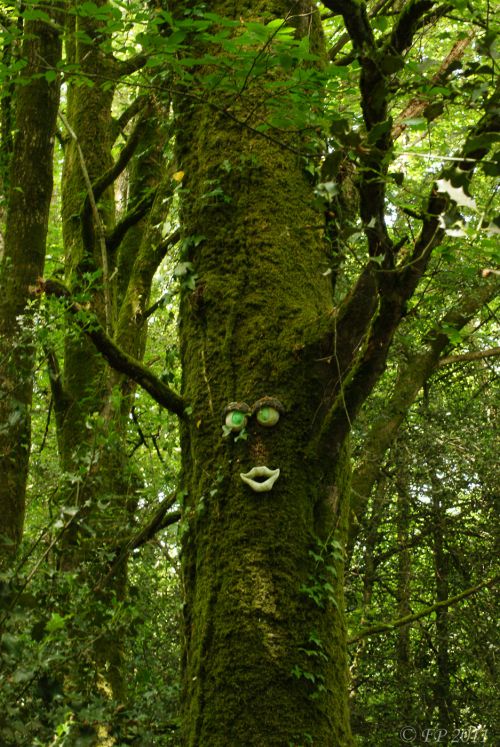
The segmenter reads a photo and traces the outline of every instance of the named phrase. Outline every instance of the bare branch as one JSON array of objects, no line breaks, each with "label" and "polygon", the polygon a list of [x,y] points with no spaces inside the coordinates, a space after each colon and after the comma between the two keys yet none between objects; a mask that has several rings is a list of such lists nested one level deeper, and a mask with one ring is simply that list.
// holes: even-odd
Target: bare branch
[{"label": "bare branch", "polygon": [[482,589],[487,588],[496,584],[500,577],[498,575],[483,581],[475,586],[468,589],[454,596],[436,603],[417,612],[387,623],[378,625],[367,629],[348,639],[348,644],[351,645],[356,642],[370,636],[391,632],[399,628],[410,624],[422,618],[427,616],[440,609],[449,607],[466,598],[473,595]]},{"label": "bare branch", "polygon": [[480,360],[489,357],[495,357],[500,355],[500,347],[491,348],[491,349],[475,351],[444,357],[439,360],[438,367],[440,367],[461,362]]}]

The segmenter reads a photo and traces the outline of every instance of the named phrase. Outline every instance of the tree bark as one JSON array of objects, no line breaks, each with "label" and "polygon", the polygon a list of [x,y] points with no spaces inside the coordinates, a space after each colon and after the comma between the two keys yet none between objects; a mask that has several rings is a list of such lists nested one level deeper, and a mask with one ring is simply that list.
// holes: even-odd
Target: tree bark
[{"label": "tree bark", "polygon": [[[184,395],[192,414],[181,431],[186,499],[183,523],[183,581],[184,585],[183,736],[185,746],[311,744],[334,747],[351,745],[346,693],[346,656],[341,545],[346,526],[349,473],[342,442],[330,460],[306,452],[324,414],[324,393],[335,373],[324,359],[322,341],[312,341],[312,331],[332,313],[331,287],[323,272],[328,266],[327,247],[313,227],[318,221],[311,188],[300,158],[256,133],[245,132],[214,107],[185,99],[177,101],[178,166],[184,173],[181,216],[186,256],[197,282],[194,291],[184,289],[181,302],[180,334]],[[233,17],[284,17],[289,3],[217,3],[210,10]],[[234,432],[223,438],[221,413],[230,402],[245,402],[254,409],[242,439]],[[262,465],[281,473],[269,492],[256,492],[240,475]],[[275,427],[263,427],[256,418],[262,397],[278,398],[284,411]],[[252,84],[231,112],[243,119],[252,108]],[[215,183],[220,188],[219,197],[209,196]]]},{"label": "tree bark", "polygon": [[32,287],[43,272],[49,210],[52,191],[52,161],[54,137],[59,98],[59,79],[49,81],[42,75],[49,69],[54,69],[61,55],[58,3],[54,3],[50,11],[51,21],[25,21],[22,51],[28,62],[21,75],[29,81],[18,86],[15,94],[17,127],[11,159],[11,171],[4,251],[0,268],[0,514],[2,518],[2,530],[0,534],[0,565],[17,551],[23,532],[26,484],[31,440],[31,409],[34,356]]}]

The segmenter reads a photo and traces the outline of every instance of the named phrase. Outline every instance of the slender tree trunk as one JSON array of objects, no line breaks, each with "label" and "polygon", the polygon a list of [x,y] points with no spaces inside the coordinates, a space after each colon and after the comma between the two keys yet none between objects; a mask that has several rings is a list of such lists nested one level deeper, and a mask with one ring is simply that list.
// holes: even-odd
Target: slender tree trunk
[{"label": "slender tree trunk", "polygon": [[[377,569],[376,552],[381,536],[380,525],[386,511],[389,495],[388,482],[385,477],[381,477],[378,482],[373,497],[371,511],[365,522],[366,528],[366,533],[363,544],[364,548],[362,565],[363,571],[362,610],[360,625],[371,619],[373,594],[377,578]],[[363,682],[365,663],[370,654],[367,648],[369,642],[367,638],[357,642],[350,669],[351,678],[350,689],[350,708],[353,731],[355,736],[366,734],[370,729],[370,725],[366,720],[362,709],[359,705],[359,683]]]},{"label": "slender tree trunk", "polygon": [[[125,628],[113,615],[126,600],[127,576],[126,558],[114,566],[115,559],[130,531],[137,500],[138,479],[128,458],[127,429],[134,384],[109,367],[86,336],[69,323],[61,373],[54,367],[52,374],[61,465],[66,484],[60,500],[78,509],[78,514],[61,541],[61,569],[76,572],[92,599],[84,626],[74,631],[75,641],[86,639],[86,645],[80,645],[67,690],[69,699],[73,688],[89,703],[96,697],[126,702],[127,690],[123,668]],[[69,28],[68,47],[73,58],[80,61],[83,73],[96,83],[90,88],[69,86],[67,115],[69,135],[64,164],[62,190],[63,234],[67,260],[67,280],[75,296],[84,293],[101,323],[123,351],[141,360],[145,349],[147,308],[153,275],[163,256],[160,228],[166,216],[165,206],[157,202],[149,219],[155,190],[164,174],[163,148],[166,136],[151,112],[138,130],[134,125],[128,145],[135,143],[137,155],[130,164],[130,184],[126,215],[116,224],[111,176],[106,189],[100,184],[113,165],[111,151],[117,130],[112,114],[114,86],[120,72],[113,59],[96,46],[80,40],[74,33],[83,29]],[[101,22],[92,18],[77,19],[90,39],[98,36]],[[95,727],[94,740],[109,739],[108,727]],[[89,180],[97,204],[98,216],[90,204]],[[141,200],[147,200],[144,211],[135,211]],[[107,85],[99,85],[104,75]]]},{"label": "slender tree trunk", "polygon": [[[410,514],[410,504],[407,486],[405,480],[406,476],[404,466],[400,463],[398,468],[397,489],[398,502],[397,511],[397,537],[399,546],[398,559],[397,594],[398,601],[397,612],[397,618],[403,618],[411,613],[410,602],[411,560],[410,551],[408,547]],[[410,634],[411,626],[407,625],[398,629],[397,633],[396,656],[396,683],[399,696],[399,716],[401,725],[413,723],[412,682],[412,668]]]},{"label": "slender tree trunk", "polygon": [[11,171],[4,251],[0,267],[0,513],[2,520],[0,535],[0,563],[15,552],[22,537],[24,518],[25,496],[31,437],[30,417],[34,355],[33,336],[33,297],[30,289],[43,272],[49,209],[52,192],[52,162],[54,135],[59,98],[59,80],[49,81],[42,75],[49,69],[55,67],[60,58],[61,43],[57,2],[50,11],[53,21],[26,21],[22,51],[28,62],[21,75],[30,81],[18,86],[16,92],[16,119],[17,127],[11,159]]},{"label": "slender tree trunk", "polygon": [[[434,704],[437,709],[439,728],[445,730],[444,743],[449,744],[453,725],[453,709],[451,697],[449,642],[449,612],[448,607],[441,607],[436,610],[436,662],[437,666],[436,679],[434,690]],[[445,546],[445,504],[444,506],[445,492],[434,475],[432,500],[434,523],[434,568],[436,591],[436,601],[440,602],[449,597],[449,558]]]}]

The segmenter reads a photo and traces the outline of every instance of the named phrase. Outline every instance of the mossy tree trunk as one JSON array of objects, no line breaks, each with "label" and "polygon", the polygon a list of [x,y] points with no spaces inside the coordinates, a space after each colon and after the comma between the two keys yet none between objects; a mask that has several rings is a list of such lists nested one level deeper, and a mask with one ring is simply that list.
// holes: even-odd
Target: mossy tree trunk
[{"label": "mossy tree trunk", "polygon": [[[191,409],[182,431],[184,486],[187,493],[184,522],[183,565],[185,596],[184,703],[184,744],[189,745],[351,745],[348,719],[342,560],[341,548],[346,530],[349,472],[344,449],[345,432],[334,444],[328,438],[316,449],[309,448],[321,430],[336,369],[325,358],[329,351],[323,336],[315,334],[333,315],[327,246],[317,228],[320,218],[313,206],[313,192],[301,157],[239,126],[210,106],[179,101],[177,138],[179,166],[185,174],[181,215],[186,255],[196,279],[196,290],[183,292],[180,329],[184,396]],[[285,410],[274,428],[258,424],[256,411],[249,419],[242,439],[234,432],[223,438],[221,413],[230,402],[246,403],[250,408],[264,397],[277,398]],[[286,15],[288,3],[231,3],[214,3],[214,13],[270,18]],[[281,472],[270,492],[255,492],[239,475],[261,466]],[[232,112],[243,118],[252,98],[252,90]]]},{"label": "mossy tree trunk", "polygon": [[[67,110],[68,131],[62,182],[63,237],[67,261],[66,282],[74,298],[86,300],[111,339],[125,352],[140,360],[144,354],[148,303],[153,275],[166,250],[159,228],[158,206],[151,211],[159,181],[163,175],[165,134],[143,96],[143,105],[129,107],[135,118],[129,138],[115,162],[111,150],[125,118],[119,123],[113,119],[114,82],[131,67],[117,61],[88,39],[98,39],[103,20],[69,15],[68,48],[70,56],[94,85],[87,87],[68,85]],[[113,566],[130,534],[140,482],[129,459],[127,439],[128,417],[135,387],[129,380],[109,367],[87,336],[77,328],[69,314],[63,361],[59,364],[53,354],[51,374],[63,484],[60,503],[78,512],[61,539],[60,569],[77,573],[92,599],[88,614],[74,623],[75,635],[92,643],[79,646],[67,694],[75,687],[86,703],[96,696],[122,702],[127,698],[122,664],[125,631],[113,616],[126,597],[127,560]],[[128,163],[130,184],[125,214],[116,222],[113,183]],[[90,203],[89,181],[97,204],[98,216]],[[99,4],[104,11],[109,6],[105,1]]]},{"label": "mossy tree trunk", "polygon": [[[42,74],[59,62],[61,51],[60,20],[57,2],[50,11],[51,21],[25,21],[22,54],[28,62],[21,75],[26,80],[17,87],[15,94],[16,121],[17,127],[11,157],[11,172],[7,208],[5,243],[0,269],[0,511],[2,519],[0,534],[0,564],[15,552],[22,537],[26,486],[31,437],[30,417],[34,358],[33,336],[33,287],[44,266],[49,209],[52,192],[52,155],[59,96],[59,80],[46,80]],[[8,139],[9,132],[4,131],[3,136]]]},{"label": "mossy tree trunk", "polygon": [[[404,54],[427,6],[414,2],[402,11],[385,46],[377,45],[364,4],[349,0],[325,4],[343,18],[361,67],[360,88],[364,125],[373,143],[362,156],[358,180],[359,208],[371,258],[344,299],[334,299],[330,274],[335,275],[335,263],[322,231],[323,217],[314,207],[314,189],[305,171],[303,155],[311,144],[293,126],[261,131],[272,111],[272,97],[289,73],[272,63],[262,64],[276,35],[254,48],[255,60],[230,95],[224,75],[215,86],[214,68],[196,68],[184,97],[177,97],[177,167],[182,171],[181,214],[184,252],[179,270],[183,287],[180,324],[184,400],[188,405],[181,427],[185,497],[183,548],[185,603],[183,733],[184,745],[351,745],[347,711],[342,556],[347,534],[349,472],[346,451],[350,427],[383,371],[392,338],[433,251],[445,235],[439,220],[450,199],[433,188],[407,261],[397,265],[398,250],[385,223],[385,179],[392,141],[387,123],[391,83],[380,61],[385,54]],[[322,48],[311,3],[218,1],[209,10],[242,23],[285,18],[301,33],[309,34],[314,50]],[[496,124],[492,101],[476,132],[492,131]],[[192,10],[192,2],[171,3],[182,18]],[[190,55],[208,52],[195,38],[189,48]],[[281,411],[281,418],[271,427],[269,406]],[[229,405],[226,434],[223,438],[221,414]],[[216,44],[207,50],[212,56],[221,52]],[[203,74],[212,76],[203,89]],[[269,478],[263,489],[261,472]]]}]

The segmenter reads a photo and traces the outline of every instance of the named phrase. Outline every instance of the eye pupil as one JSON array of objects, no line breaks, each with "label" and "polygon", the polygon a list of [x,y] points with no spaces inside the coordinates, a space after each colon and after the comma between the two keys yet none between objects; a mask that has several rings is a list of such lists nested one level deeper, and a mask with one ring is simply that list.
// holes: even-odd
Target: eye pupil
[{"label": "eye pupil", "polygon": [[280,414],[276,408],[269,406],[263,406],[258,409],[257,414],[257,421],[263,426],[274,426],[279,421]]},{"label": "eye pupil", "polygon": [[231,431],[236,432],[243,430],[247,423],[248,417],[247,412],[242,409],[235,409],[227,412],[225,416],[225,426],[231,430]]},{"label": "eye pupil", "polygon": [[233,412],[231,415],[231,420],[234,426],[235,425],[241,425],[243,422],[245,418],[244,414],[241,412]]}]

